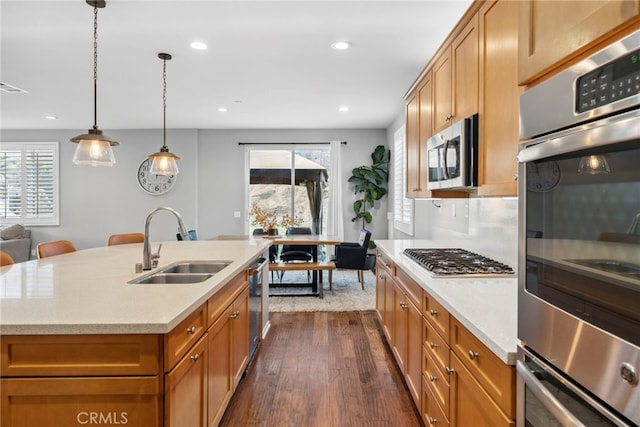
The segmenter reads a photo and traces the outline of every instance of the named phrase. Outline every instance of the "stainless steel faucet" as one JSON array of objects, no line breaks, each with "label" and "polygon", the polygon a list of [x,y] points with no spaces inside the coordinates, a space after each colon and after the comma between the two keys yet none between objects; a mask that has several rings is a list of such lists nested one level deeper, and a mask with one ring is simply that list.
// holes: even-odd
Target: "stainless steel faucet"
[{"label": "stainless steel faucet", "polygon": [[167,207],[158,207],[149,213],[145,222],[145,227],[143,251],[143,257],[142,270],[150,270],[156,266],[159,258],[160,246],[156,254],[151,254],[151,251],[149,237],[149,228],[152,217],[159,211],[167,211],[173,214],[177,219],[179,232],[184,240],[188,240],[188,231],[180,214],[171,208]]}]

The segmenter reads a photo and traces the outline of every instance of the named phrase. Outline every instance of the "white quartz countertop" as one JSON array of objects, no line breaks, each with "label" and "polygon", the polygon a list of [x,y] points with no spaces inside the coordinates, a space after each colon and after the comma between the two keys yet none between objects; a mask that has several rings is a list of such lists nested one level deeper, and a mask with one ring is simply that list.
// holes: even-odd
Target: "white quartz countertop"
[{"label": "white quartz countertop", "polygon": [[377,248],[393,259],[395,264],[412,277],[426,291],[441,304],[461,323],[506,364],[514,365],[516,360],[517,334],[517,277],[493,277],[487,278],[465,277],[436,277],[407,257],[401,254],[405,248],[438,248],[447,247],[433,241],[425,240],[376,240]]},{"label": "white quartz countertop", "polygon": [[142,261],[142,244],[131,244],[89,249],[0,268],[0,334],[10,335],[89,334],[166,334],[216,292],[234,276],[245,269],[272,244],[265,239],[251,239],[242,241],[212,241],[152,242],[154,252],[160,242],[162,246],[159,268],[178,261],[193,260],[226,260],[232,263],[204,282],[192,284],[129,284],[128,282],[149,272],[135,273],[135,264]]}]

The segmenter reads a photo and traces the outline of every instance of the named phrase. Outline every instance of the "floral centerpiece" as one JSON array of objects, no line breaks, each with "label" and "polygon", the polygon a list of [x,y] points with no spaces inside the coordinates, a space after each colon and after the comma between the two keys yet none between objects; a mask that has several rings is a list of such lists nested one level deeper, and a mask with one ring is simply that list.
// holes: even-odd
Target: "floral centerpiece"
[{"label": "floral centerpiece", "polygon": [[279,221],[275,213],[267,212],[256,206],[255,206],[248,212],[253,218],[251,224],[254,225],[259,225],[263,231],[270,235],[275,235],[278,226],[281,226],[287,229],[302,224],[304,221],[300,218],[292,217],[288,214],[284,214]]}]

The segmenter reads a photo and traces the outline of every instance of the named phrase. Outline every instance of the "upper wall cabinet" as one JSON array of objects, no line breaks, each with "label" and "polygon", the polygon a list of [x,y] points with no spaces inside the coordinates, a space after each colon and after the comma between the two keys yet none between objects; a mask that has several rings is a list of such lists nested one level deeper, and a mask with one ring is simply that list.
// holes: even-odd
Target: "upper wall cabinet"
[{"label": "upper wall cabinet", "polygon": [[478,195],[485,196],[515,196],[517,192],[516,178],[518,165],[517,154],[519,131],[519,96],[521,91],[517,83],[518,39],[518,2],[493,0],[485,2],[479,12],[480,56],[479,121],[479,139],[480,143],[478,173],[479,184]]},{"label": "upper wall cabinet", "polygon": [[432,196],[427,189],[427,172],[426,141],[431,136],[432,122],[432,79],[430,71],[420,81],[415,91],[407,98],[406,109],[406,151],[407,155],[406,174],[406,198],[423,198]]},{"label": "upper wall cabinet", "polygon": [[521,0],[520,5],[519,29],[520,45],[518,67],[519,83],[523,85],[533,82],[554,69],[567,63],[579,56],[587,50],[592,42],[604,36],[609,32],[638,17],[640,12],[640,1],[636,0],[548,1],[544,0]]},{"label": "upper wall cabinet", "polygon": [[469,22],[455,38],[449,47],[445,49],[432,68],[433,88],[433,133],[448,127],[454,122],[478,112],[478,22],[477,15],[474,15]]}]

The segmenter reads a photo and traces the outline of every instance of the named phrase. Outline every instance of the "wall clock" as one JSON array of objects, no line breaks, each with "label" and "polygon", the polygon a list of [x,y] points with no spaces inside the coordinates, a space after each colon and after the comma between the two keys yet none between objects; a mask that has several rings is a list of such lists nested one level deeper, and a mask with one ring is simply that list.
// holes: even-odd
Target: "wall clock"
[{"label": "wall clock", "polygon": [[142,190],[149,194],[156,195],[160,195],[168,192],[174,185],[176,181],[176,175],[156,175],[150,173],[151,161],[150,159],[146,158],[139,165],[137,173],[137,180]]},{"label": "wall clock", "polygon": [[540,192],[544,192],[552,190],[559,183],[561,174],[558,162],[552,161],[550,162],[538,163],[529,165],[527,168],[527,188],[532,191]]}]

